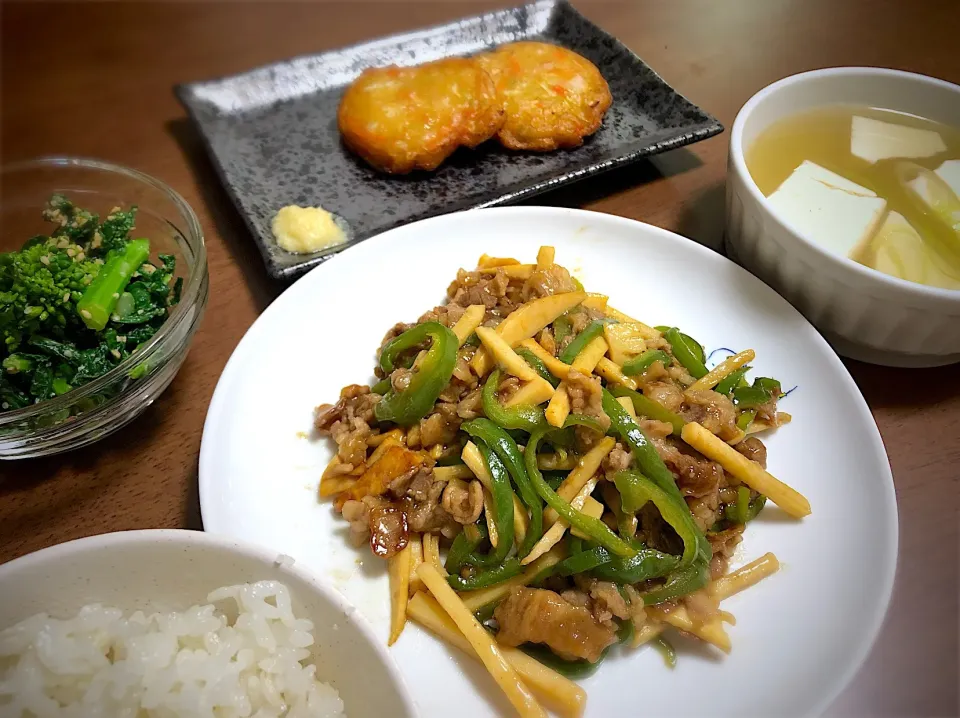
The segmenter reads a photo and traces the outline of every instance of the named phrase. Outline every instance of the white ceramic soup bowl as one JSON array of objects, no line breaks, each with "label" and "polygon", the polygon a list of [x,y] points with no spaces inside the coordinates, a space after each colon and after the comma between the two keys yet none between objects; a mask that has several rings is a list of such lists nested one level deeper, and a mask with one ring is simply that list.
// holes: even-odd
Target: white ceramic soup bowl
[{"label": "white ceramic soup bowl", "polygon": [[142,530],[111,533],[60,544],[0,565],[0,630],[42,611],[58,618],[69,618],[85,605],[98,602],[128,611],[174,611],[205,603],[209,591],[222,586],[266,580],[278,580],[289,588],[294,614],[314,621],[312,656],[319,680],[332,684],[339,691],[346,715],[412,718],[417,714],[400,674],[385,647],[385,641],[375,636],[368,624],[344,598],[285,556],[210,534],[184,530]]},{"label": "white ceramic soup bowl", "polygon": [[879,68],[851,67],[817,70],[788,77],[765,88],[752,97],[738,113],[732,129],[728,164],[726,245],[730,255],[792,302],[825,336],[839,354],[867,362],[892,366],[920,367],[944,365],[960,361],[960,291],[930,287],[889,276],[824,249],[794,231],[776,215],[752,179],[744,156],[761,132],[780,119],[815,108],[835,104],[859,104],[915,114],[949,125],[960,126],[960,86],[917,74]]}]

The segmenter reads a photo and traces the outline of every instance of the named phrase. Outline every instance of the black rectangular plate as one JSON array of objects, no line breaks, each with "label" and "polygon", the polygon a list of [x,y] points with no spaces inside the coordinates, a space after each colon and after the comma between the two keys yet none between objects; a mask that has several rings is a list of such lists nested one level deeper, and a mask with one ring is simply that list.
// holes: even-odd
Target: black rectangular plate
[{"label": "black rectangular plate", "polygon": [[[316,55],[300,57],[227,78],[176,86],[176,93],[199,128],[226,187],[253,234],[270,274],[279,279],[296,277],[343,248],[401,224],[452,211],[510,203],[651,155],[701,140],[723,131],[719,122],[673,90],[633,52],[578,13],[566,0],[542,0],[528,5]],[[341,144],[335,115],[344,88],[367,67],[393,64],[408,66],[448,56],[467,55],[516,40],[539,40],[568,47],[596,63],[609,85],[614,100],[599,131],[578,148],[547,153],[510,152],[491,141],[474,150],[460,149],[435,172],[398,177],[383,175],[368,167]],[[314,254],[290,254],[276,245],[271,230],[271,219],[280,208],[288,204],[319,205],[334,213],[348,232],[348,244]]]}]

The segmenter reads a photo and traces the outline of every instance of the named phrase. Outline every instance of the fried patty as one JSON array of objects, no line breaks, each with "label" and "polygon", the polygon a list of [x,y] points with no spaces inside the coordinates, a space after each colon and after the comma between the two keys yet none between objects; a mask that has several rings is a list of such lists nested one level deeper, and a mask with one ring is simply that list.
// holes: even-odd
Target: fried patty
[{"label": "fried patty", "polygon": [[597,131],[612,100],[608,85],[595,65],[575,52],[551,44],[535,42],[518,42],[501,46],[492,52],[477,57],[478,61],[492,76],[506,112],[506,121],[497,134],[499,141],[507,148],[519,150],[551,151],[560,148],[572,148],[582,144],[583,138]]},{"label": "fried patty", "polygon": [[448,58],[409,68],[390,66],[365,70],[349,87],[342,98],[338,112],[338,124],[345,144],[375,168],[388,173],[403,174],[415,169],[434,170],[460,146],[474,147],[494,136],[503,124],[505,114],[492,79],[474,59]]}]

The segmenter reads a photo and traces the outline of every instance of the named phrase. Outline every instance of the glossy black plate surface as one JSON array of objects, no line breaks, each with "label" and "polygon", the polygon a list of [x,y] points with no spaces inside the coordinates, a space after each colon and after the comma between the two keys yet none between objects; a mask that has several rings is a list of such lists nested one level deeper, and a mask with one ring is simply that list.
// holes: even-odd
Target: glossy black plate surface
[{"label": "glossy black plate surface", "polygon": [[[627,47],[583,17],[564,0],[543,1],[325,53],[301,57],[226,78],[177,86],[176,92],[200,130],[227,189],[250,228],[271,274],[279,279],[297,276],[344,247],[396,226],[443,213],[513,202],[648,156],[704,139],[722,131],[721,123],[677,93]],[[383,175],[368,167],[341,144],[335,116],[343,89],[366,67],[394,64],[413,65],[451,55],[467,55],[516,40],[539,40],[568,47],[596,63],[609,85],[614,99],[600,130],[579,148],[543,154],[512,152],[491,141],[474,150],[461,149],[435,172],[396,177]],[[311,255],[291,254],[276,246],[270,226],[276,211],[288,204],[319,205],[336,214],[348,231],[349,244]]]}]

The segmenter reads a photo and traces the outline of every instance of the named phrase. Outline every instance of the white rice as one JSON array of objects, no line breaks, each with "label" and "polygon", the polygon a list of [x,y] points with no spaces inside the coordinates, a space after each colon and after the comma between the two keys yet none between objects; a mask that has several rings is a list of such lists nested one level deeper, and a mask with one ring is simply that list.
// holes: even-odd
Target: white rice
[{"label": "white rice", "polygon": [[207,604],[181,612],[145,614],[141,610],[126,616],[120,609],[90,604],[69,620],[60,620],[40,613],[0,632],[0,716],[30,718],[166,718],[170,717],[237,718],[245,717],[340,718],[346,714],[336,689],[316,679],[316,666],[306,664],[313,641],[313,622],[293,615],[288,589],[277,581],[222,587],[207,595]]}]

